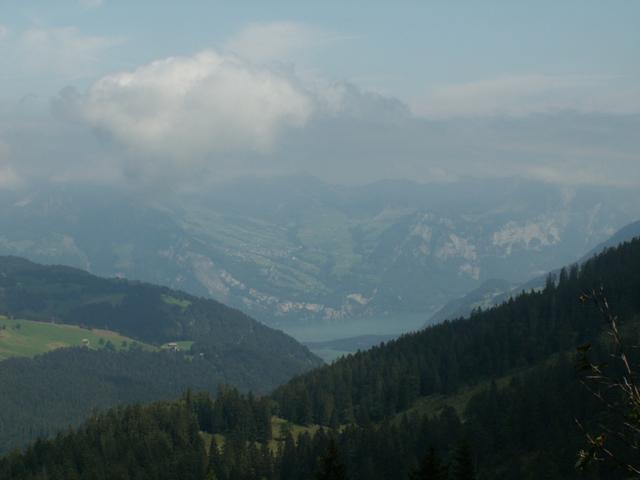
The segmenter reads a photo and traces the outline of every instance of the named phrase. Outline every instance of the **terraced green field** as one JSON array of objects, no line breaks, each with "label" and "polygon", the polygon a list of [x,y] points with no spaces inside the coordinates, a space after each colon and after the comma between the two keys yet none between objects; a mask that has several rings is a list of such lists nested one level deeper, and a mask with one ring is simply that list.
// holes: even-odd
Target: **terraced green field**
[{"label": "terraced green field", "polygon": [[31,357],[60,348],[83,346],[91,349],[112,348],[119,350],[127,349],[134,345],[150,350],[156,350],[154,346],[133,340],[130,338],[109,330],[89,329],[72,325],[41,322],[25,320],[14,320],[0,315],[0,361],[13,357]]}]

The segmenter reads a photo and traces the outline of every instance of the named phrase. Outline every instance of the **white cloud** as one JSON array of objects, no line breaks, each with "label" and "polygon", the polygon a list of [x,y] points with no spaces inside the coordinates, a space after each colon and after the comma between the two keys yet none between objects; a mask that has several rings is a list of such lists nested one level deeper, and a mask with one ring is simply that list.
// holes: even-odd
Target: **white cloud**
[{"label": "white cloud", "polygon": [[0,24],[0,41],[1,41],[6,38],[9,34],[9,30],[8,27],[4,26],[5,25]]},{"label": "white cloud", "polygon": [[231,37],[224,45],[224,50],[234,54],[254,63],[263,63],[287,60],[296,54],[325,44],[335,38],[323,31],[301,24],[290,22],[275,22],[271,23],[255,23],[250,25]]},{"label": "white cloud", "polygon": [[472,82],[439,86],[434,87],[424,96],[413,103],[413,111],[420,116],[435,118],[506,116],[522,116],[540,113],[549,113],[570,110],[586,113],[633,113],[640,112],[640,89],[628,80],[614,77],[574,75],[562,76],[534,74],[530,75],[508,75],[490,79]]},{"label": "white cloud", "polygon": [[197,159],[208,154],[233,151],[268,152],[283,129],[303,126],[313,111],[313,102],[284,75],[262,68],[256,68],[233,56],[219,54],[210,50],[188,57],[173,57],[152,62],[133,71],[109,75],[95,82],[85,95],[75,99],[76,112],[82,120],[99,129],[107,132],[121,143],[139,152],[176,158],[182,161]]},{"label": "white cloud", "polygon": [[312,92],[318,106],[322,113],[331,117],[351,117],[383,124],[407,119],[411,114],[407,105],[395,98],[381,95],[377,93],[364,90],[351,83],[345,82],[328,82],[321,78],[306,76],[301,79],[307,90]]},{"label": "white cloud", "polygon": [[22,68],[30,73],[43,73],[74,78],[93,74],[105,50],[122,43],[121,39],[110,37],[84,35],[76,27],[59,27],[53,28],[36,27],[25,30],[18,38],[15,48],[17,60]]},{"label": "white cloud", "polygon": [[[212,181],[247,174],[268,175],[306,171],[331,181],[360,183],[386,178],[410,178],[421,181],[449,181],[469,176],[481,178],[519,176],[566,184],[640,184],[639,140],[637,134],[640,115],[618,115],[624,107],[634,111],[628,88],[610,89],[611,77],[514,76],[435,89],[423,99],[419,113],[430,118],[415,116],[401,100],[365,91],[353,83],[332,81],[309,69],[292,68],[275,60],[295,57],[320,40],[297,24],[252,25],[231,39],[222,51],[210,50],[188,56],[161,59],[132,70],[107,75],[93,74],[97,78],[87,90],[64,89],[53,103],[54,118],[48,116],[48,99],[40,94],[38,111],[21,119],[17,113],[32,109],[35,102],[14,101],[4,114],[0,109],[0,133],[14,155],[0,162],[4,184],[29,179],[64,182],[97,181],[143,183],[197,189]],[[67,71],[64,84],[56,77],[55,85],[73,84],[78,71],[74,58],[83,60],[89,71],[114,39],[84,36],[75,29],[33,29],[23,35],[13,33],[8,40],[14,46],[20,38],[23,54],[42,59],[60,54],[69,57],[52,61],[58,72]],[[42,67],[42,77],[48,78],[57,72]],[[77,122],[61,122],[60,111]],[[80,45],[85,38],[92,39],[86,52]],[[583,113],[603,110],[599,116]]]}]

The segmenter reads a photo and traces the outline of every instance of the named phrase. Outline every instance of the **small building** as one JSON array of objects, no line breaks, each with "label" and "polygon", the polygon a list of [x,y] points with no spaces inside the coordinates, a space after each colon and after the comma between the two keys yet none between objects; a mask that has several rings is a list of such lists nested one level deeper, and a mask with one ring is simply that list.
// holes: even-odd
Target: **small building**
[{"label": "small building", "polygon": [[175,342],[170,342],[167,344],[167,348],[172,351],[179,351],[180,349],[177,343]]},{"label": "small building", "polygon": [[90,346],[90,342],[89,339],[85,338],[82,339],[82,344],[83,346],[88,348]]}]

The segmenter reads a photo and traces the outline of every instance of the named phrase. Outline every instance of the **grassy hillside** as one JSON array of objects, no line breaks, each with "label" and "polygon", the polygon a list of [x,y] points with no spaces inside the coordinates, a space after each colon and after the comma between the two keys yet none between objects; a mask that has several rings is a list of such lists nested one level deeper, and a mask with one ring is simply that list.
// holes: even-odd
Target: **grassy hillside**
[{"label": "grassy hillside", "polygon": [[99,329],[90,329],[72,325],[41,322],[18,319],[19,320],[10,319],[4,316],[0,316],[0,361],[13,357],[31,357],[61,348],[78,347],[85,347],[93,350],[97,349],[108,348],[118,351],[127,350],[134,345],[150,351],[158,348],[112,331]]},{"label": "grassy hillside", "polygon": [[60,266],[43,266],[15,257],[0,257],[0,333],[0,385],[4,385],[0,399],[0,451],[22,445],[35,437],[54,435],[60,430],[80,423],[95,409],[103,409],[124,403],[145,402],[174,398],[188,388],[213,392],[222,384],[232,385],[244,391],[267,392],[294,376],[321,364],[321,360],[292,338],[259,323],[241,312],[214,301],[195,297],[164,287],[124,280],[99,278],[81,270]]},{"label": "grassy hillside", "polygon": [[74,325],[87,328],[110,330],[139,341],[159,346],[169,342],[193,342],[194,352],[219,360],[223,369],[228,366],[229,379],[233,379],[233,373],[241,362],[244,368],[256,370],[272,386],[287,380],[292,376],[319,365],[321,361],[291,337],[263,325],[239,311],[212,300],[196,297],[164,287],[119,279],[104,279],[80,270],[61,266],[43,266],[15,257],[0,257],[0,314],[23,319]]}]

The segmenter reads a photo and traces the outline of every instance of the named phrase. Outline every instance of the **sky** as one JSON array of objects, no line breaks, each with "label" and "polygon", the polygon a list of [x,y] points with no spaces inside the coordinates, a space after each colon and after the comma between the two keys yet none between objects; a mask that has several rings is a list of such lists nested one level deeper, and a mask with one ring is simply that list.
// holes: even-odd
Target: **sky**
[{"label": "sky", "polygon": [[568,185],[593,184],[640,188],[640,1],[568,1],[364,2],[260,2],[80,0],[0,0],[0,189],[25,188],[42,183],[92,182],[194,189],[206,188],[213,182],[244,175],[277,175],[306,172],[335,183],[360,184],[387,178],[407,178],[422,182],[455,181],[462,178],[527,178]]}]

